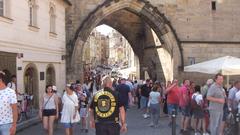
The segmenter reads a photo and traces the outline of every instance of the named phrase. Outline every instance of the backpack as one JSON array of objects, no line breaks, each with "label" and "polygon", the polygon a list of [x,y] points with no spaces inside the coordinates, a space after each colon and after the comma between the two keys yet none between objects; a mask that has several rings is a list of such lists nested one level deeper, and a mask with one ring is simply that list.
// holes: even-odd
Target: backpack
[{"label": "backpack", "polygon": [[196,100],[195,100],[197,95],[193,95],[192,99],[191,100],[191,105],[192,109],[196,109],[201,107],[201,106],[197,104]]}]

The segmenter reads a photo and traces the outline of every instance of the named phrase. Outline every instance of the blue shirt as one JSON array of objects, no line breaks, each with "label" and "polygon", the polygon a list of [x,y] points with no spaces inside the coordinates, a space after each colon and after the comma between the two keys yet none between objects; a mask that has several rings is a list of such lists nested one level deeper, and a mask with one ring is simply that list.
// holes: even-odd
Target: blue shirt
[{"label": "blue shirt", "polygon": [[129,98],[128,94],[130,91],[130,87],[128,85],[124,84],[119,84],[116,88],[116,90],[119,94],[119,98],[120,102],[121,102],[125,105],[129,104],[128,103]]}]

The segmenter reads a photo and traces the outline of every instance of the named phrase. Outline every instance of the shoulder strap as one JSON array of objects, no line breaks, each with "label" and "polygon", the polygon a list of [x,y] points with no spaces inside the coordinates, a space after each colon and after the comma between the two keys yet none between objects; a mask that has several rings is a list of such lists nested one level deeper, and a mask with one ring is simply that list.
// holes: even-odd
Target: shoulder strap
[{"label": "shoulder strap", "polygon": [[44,105],[43,110],[45,108],[51,98],[54,94],[52,94],[48,99],[46,103]]},{"label": "shoulder strap", "polygon": [[69,96],[67,95],[68,98],[75,104],[74,100]]}]

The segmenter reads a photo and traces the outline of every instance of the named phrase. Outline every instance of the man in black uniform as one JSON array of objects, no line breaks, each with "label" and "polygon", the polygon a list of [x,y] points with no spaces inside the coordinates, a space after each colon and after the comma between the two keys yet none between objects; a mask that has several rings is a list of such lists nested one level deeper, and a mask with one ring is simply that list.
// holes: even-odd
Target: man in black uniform
[{"label": "man in black uniform", "polygon": [[[112,81],[110,77],[106,76],[103,80],[103,87],[105,88],[97,92],[94,96],[90,106],[90,124],[92,128],[96,128],[96,135],[120,135],[120,128],[122,132],[126,132],[127,131],[126,124],[126,117],[125,110],[123,105],[119,100],[118,96],[119,97],[117,92],[112,90]],[[119,114],[121,119],[119,124]],[[121,125],[121,127],[120,127],[120,123]]]}]

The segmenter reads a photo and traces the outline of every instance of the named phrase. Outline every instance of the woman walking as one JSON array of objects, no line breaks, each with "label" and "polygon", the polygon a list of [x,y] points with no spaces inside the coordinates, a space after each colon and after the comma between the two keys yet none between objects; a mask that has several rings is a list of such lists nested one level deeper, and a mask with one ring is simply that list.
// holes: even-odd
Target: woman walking
[{"label": "woman walking", "polygon": [[40,109],[39,115],[40,113],[40,118],[41,118],[43,122],[43,126],[46,131],[48,135],[53,135],[53,127],[55,119],[58,119],[59,110],[58,107],[58,99],[57,95],[53,93],[52,86],[53,85],[47,85],[46,88],[45,93],[41,101],[40,107],[39,111]]},{"label": "woman walking", "polygon": [[156,85],[155,85],[150,93],[149,99],[150,105],[150,109],[152,122],[150,126],[152,127],[156,127],[158,126],[158,122],[160,117],[160,105],[161,95],[159,91],[158,90],[159,87]]},{"label": "woman walking", "polygon": [[66,91],[63,96],[62,99],[63,106],[61,119],[61,123],[63,123],[65,130],[66,135],[73,135],[73,128],[75,124],[76,123],[80,121],[80,118],[78,110],[79,107],[78,104],[79,103],[77,95],[75,94],[73,86],[72,87],[69,83],[66,88]]}]

